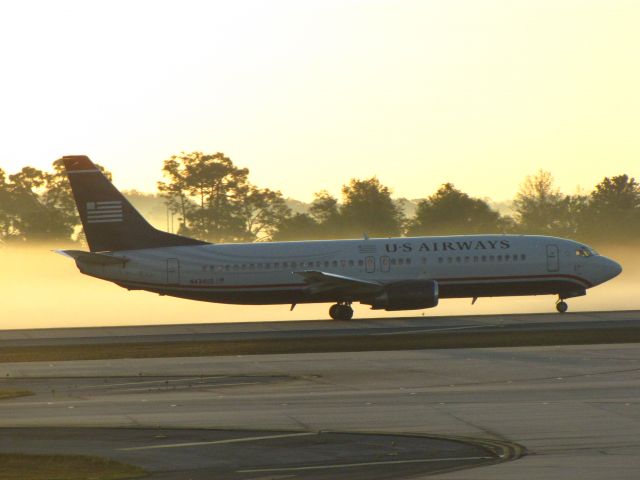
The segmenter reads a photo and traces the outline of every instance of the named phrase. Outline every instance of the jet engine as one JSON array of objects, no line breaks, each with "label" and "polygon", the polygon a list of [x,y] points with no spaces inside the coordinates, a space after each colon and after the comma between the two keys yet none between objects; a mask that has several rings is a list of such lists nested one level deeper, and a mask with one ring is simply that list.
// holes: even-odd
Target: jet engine
[{"label": "jet engine", "polygon": [[383,309],[389,311],[431,308],[437,306],[439,301],[438,284],[435,280],[411,280],[393,283],[386,286],[383,292],[379,295],[362,303],[370,304],[373,309]]}]

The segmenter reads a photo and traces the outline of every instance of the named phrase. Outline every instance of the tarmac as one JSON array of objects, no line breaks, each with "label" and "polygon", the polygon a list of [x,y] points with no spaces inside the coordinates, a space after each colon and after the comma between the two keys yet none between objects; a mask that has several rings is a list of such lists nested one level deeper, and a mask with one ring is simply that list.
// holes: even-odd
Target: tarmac
[{"label": "tarmac", "polygon": [[[605,344],[311,353],[0,363],[0,389],[28,389],[35,395],[0,401],[0,452],[93,454],[143,466],[153,479],[220,478],[224,479],[435,478],[459,480],[578,478],[583,479],[636,479],[640,471],[640,346],[636,343]],[[640,323],[640,312],[589,312],[570,314],[406,318],[344,322],[299,322],[5,331],[0,332],[0,350],[6,346],[86,344],[117,341],[152,342],[201,340],[202,335],[236,339],[268,337],[285,342],[300,336],[349,336],[426,334],[443,329],[459,332],[504,328],[524,328],[552,332],[593,327],[606,331],[633,327]]]}]

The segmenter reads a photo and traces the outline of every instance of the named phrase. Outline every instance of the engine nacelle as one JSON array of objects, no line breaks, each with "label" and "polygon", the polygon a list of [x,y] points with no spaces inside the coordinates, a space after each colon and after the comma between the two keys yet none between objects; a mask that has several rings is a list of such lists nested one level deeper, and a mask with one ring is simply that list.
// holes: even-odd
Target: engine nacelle
[{"label": "engine nacelle", "polygon": [[363,302],[371,305],[372,309],[383,309],[389,311],[431,308],[437,306],[439,300],[438,283],[434,280],[408,280],[387,285],[383,293],[369,301]]}]

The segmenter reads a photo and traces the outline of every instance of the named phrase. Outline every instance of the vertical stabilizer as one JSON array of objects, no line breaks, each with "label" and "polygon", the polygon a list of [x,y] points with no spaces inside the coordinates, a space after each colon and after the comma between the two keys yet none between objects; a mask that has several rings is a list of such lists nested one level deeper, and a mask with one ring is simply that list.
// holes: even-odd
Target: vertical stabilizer
[{"label": "vertical stabilizer", "polygon": [[205,242],[161,231],[150,225],[119,191],[112,184],[87,156],[64,156],[63,161],[70,183],[89,247],[92,252],[128,250],[189,245],[205,245]]}]

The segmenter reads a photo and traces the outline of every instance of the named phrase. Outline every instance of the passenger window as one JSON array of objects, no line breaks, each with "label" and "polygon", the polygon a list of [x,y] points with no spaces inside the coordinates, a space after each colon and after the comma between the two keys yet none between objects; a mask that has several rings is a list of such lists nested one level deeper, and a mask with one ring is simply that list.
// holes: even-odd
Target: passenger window
[{"label": "passenger window", "polygon": [[521,260],[523,261],[527,258],[526,257],[523,253],[521,256]]},{"label": "passenger window", "polygon": [[297,266],[297,262],[291,262],[291,268],[296,268]]},{"label": "passenger window", "polygon": [[404,263],[402,258],[398,258],[400,259],[397,259],[397,264],[400,266],[404,264],[402,263]]},{"label": "passenger window", "polygon": [[439,257],[438,259],[438,263],[442,264],[443,262],[444,264],[444,259],[443,257]]},{"label": "passenger window", "polygon": [[230,271],[230,265],[225,265],[225,269],[226,271]]},{"label": "passenger window", "polygon": [[464,262],[467,263],[471,262],[470,261],[470,257],[469,256],[465,256],[464,258]]},{"label": "passenger window", "polygon": [[425,264],[427,264],[427,259],[426,257],[422,257],[422,262],[423,266]]},{"label": "passenger window", "polygon": [[276,263],[274,263],[274,269],[279,269],[280,267],[280,263],[278,262]]},{"label": "passenger window", "polygon": [[495,260],[495,256],[494,255],[490,255],[489,257],[489,261],[492,262],[496,261]]},{"label": "passenger window", "polygon": [[238,264],[234,264],[233,266],[233,270],[236,271],[240,270],[239,269],[239,265]]},{"label": "passenger window", "polygon": [[411,259],[409,258],[408,257],[405,261],[406,265],[410,265],[411,263]]},{"label": "passenger window", "polygon": [[461,257],[457,256],[456,258],[456,262],[459,263],[461,263]]},{"label": "passenger window", "polygon": [[482,258],[482,262],[486,262],[487,261],[487,257],[484,255],[480,258]]},{"label": "passenger window", "polygon": [[364,261],[361,259],[359,259],[358,262],[358,266],[364,266]]},{"label": "passenger window", "polygon": [[478,256],[474,256],[473,259],[474,263],[477,263],[479,261],[479,257]]},{"label": "passenger window", "polygon": [[346,260],[341,260],[340,262],[340,266],[343,267],[347,266],[346,265]]},{"label": "passenger window", "polygon": [[338,262],[335,260],[332,261],[332,266],[335,267],[339,266],[338,265]]},{"label": "passenger window", "polygon": [[451,263],[453,262],[453,258],[451,257],[447,257],[447,263]]},{"label": "passenger window", "polygon": [[329,267],[330,263],[329,261],[325,261],[324,263],[324,267]]},{"label": "passenger window", "polygon": [[502,255],[498,255],[497,257],[497,261],[500,262],[502,261]]},{"label": "passenger window", "polygon": [[316,261],[316,268],[320,268],[322,263],[321,261]]},{"label": "passenger window", "polygon": [[508,255],[505,255],[505,261],[509,261],[510,259],[510,255],[506,254]]},{"label": "passenger window", "polygon": [[354,266],[354,262],[353,260],[349,260],[348,263],[350,267],[353,267]]}]

